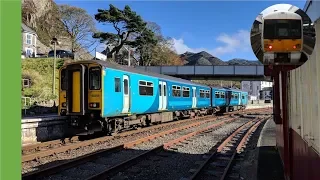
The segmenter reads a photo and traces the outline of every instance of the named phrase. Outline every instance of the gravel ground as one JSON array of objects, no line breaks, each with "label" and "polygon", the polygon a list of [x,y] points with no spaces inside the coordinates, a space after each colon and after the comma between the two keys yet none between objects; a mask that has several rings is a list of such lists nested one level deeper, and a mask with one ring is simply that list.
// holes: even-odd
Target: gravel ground
[{"label": "gravel ground", "polygon": [[267,121],[263,121],[265,122],[261,123],[254,133],[251,135],[249,140],[247,144],[246,145],[245,150],[241,154],[236,157],[236,162],[232,168],[233,174],[233,175],[237,176],[237,179],[244,180],[256,180],[257,178],[257,167],[258,163],[257,162],[258,158],[257,143],[259,139],[259,137],[264,125]]},{"label": "gravel ground", "polygon": [[[223,120],[215,120],[217,121],[212,121],[199,125],[201,126],[194,127],[177,132],[173,134],[168,135],[161,138],[158,138],[148,142],[138,145],[141,148],[136,148],[113,153],[97,158],[97,159],[98,160],[89,162],[77,167],[69,169],[63,172],[62,175],[54,175],[43,179],[63,179],[66,178],[61,176],[69,175],[67,176],[75,178],[80,174],[80,178],[87,177],[88,177],[94,174],[101,168],[101,170],[105,169],[120,163],[142,153],[146,150],[154,148],[162,144],[163,143],[178,137],[195,131],[200,129],[222,121]],[[150,148],[145,148],[148,146]],[[91,170],[90,169],[95,169],[93,170],[95,171]],[[143,145],[146,144],[145,146]]]},{"label": "gravel ground", "polygon": [[90,153],[94,152],[99,150],[106,149],[120,145],[126,142],[128,142],[136,140],[140,138],[161,132],[175,128],[184,126],[193,123],[203,121],[205,120],[195,120],[193,121],[189,121],[178,124],[169,124],[165,126],[159,127],[154,126],[156,127],[154,129],[150,129],[145,131],[143,131],[126,136],[120,137],[116,137],[112,139],[106,141],[100,144],[96,144],[93,146],[89,146],[83,147],[63,153],[61,153],[51,156],[41,158],[37,161],[31,161],[22,163],[22,174],[33,171],[38,170],[52,166],[61,163],[61,161],[64,161],[72,159]]},{"label": "gravel ground", "polygon": [[[162,151],[155,156],[152,156],[145,160],[135,165],[124,172],[120,172],[115,176],[110,179],[114,180],[123,179],[145,180],[156,179],[167,180],[181,179],[181,178],[189,175],[189,171],[195,164],[195,162],[203,160],[203,154],[207,153],[212,147],[216,145],[217,142],[225,137],[227,133],[232,131],[243,124],[249,120],[247,119],[239,119],[239,121],[228,124],[226,124],[221,128],[194,136],[192,141],[187,143],[180,143],[181,146],[177,145],[175,151]],[[151,145],[144,144],[136,147],[145,149]]]}]

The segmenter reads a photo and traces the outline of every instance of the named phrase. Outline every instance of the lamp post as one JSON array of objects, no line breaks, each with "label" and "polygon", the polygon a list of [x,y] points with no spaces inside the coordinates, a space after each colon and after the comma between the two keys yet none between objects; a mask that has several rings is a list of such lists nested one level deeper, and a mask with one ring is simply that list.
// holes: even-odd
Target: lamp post
[{"label": "lamp post", "polygon": [[59,43],[57,38],[55,37],[53,37],[51,41],[51,43],[54,47],[54,54],[53,69],[53,83],[52,92],[54,96],[55,94],[55,77],[56,61],[56,45],[60,44]]}]

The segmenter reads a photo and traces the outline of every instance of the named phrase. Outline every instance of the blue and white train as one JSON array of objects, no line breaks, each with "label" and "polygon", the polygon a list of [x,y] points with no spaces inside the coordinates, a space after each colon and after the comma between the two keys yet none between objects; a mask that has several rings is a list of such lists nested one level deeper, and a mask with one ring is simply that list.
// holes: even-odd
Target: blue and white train
[{"label": "blue and white train", "polygon": [[87,131],[87,133],[92,133],[96,131],[117,132],[127,129],[181,119],[187,117],[192,117],[204,115],[238,110],[246,108],[248,101],[248,93],[239,90],[224,88],[217,88],[199,84],[186,80],[165,75],[142,71],[135,68],[120,65],[108,62],[95,60],[72,62],[60,68],[59,114],[63,116],[69,116],[71,125]]}]

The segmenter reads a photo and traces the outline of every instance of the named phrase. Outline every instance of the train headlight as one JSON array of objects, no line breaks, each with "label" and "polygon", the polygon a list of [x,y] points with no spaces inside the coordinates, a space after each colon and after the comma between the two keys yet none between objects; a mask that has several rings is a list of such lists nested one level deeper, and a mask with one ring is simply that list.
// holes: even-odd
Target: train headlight
[{"label": "train headlight", "polygon": [[269,49],[270,50],[273,48],[272,45],[265,44],[265,48]]},{"label": "train headlight", "polygon": [[89,106],[91,108],[99,108],[99,103],[90,103]]},{"label": "train headlight", "polygon": [[301,48],[301,45],[299,44],[297,44],[293,46],[294,49]]}]

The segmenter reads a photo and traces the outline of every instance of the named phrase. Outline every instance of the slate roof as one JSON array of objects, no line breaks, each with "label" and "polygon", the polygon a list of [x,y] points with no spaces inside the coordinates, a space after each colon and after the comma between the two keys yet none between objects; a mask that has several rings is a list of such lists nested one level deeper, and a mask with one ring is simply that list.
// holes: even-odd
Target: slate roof
[{"label": "slate roof", "polygon": [[21,26],[23,31],[34,34],[36,34],[36,32],[29,27],[23,23],[22,22],[22,26]]}]

